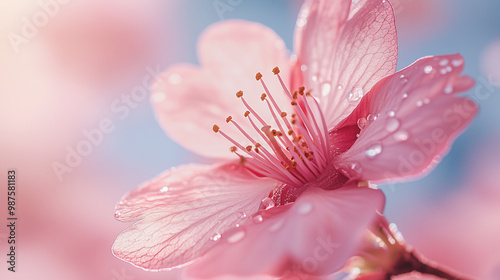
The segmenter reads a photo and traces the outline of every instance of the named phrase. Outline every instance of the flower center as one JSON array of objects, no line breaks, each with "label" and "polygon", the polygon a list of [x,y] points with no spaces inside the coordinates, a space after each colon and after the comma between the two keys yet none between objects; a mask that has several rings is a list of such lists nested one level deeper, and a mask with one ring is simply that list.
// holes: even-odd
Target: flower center
[{"label": "flower center", "polygon": [[255,79],[260,82],[265,92],[260,97],[261,101],[267,103],[267,107],[273,118],[268,124],[246,101],[241,90],[235,94],[243,103],[247,109],[244,115],[259,137],[256,139],[252,137],[229,115],[225,121],[235,126],[252,144],[247,146],[239,143],[228,135],[217,125],[212,126],[215,133],[219,133],[233,144],[230,150],[240,157],[242,163],[255,173],[261,176],[270,177],[297,188],[315,180],[321,175],[330,162],[329,149],[329,138],[325,120],[316,99],[301,86],[298,91],[290,93],[280,76],[280,69],[276,67],[272,70],[280,83],[293,108],[293,113],[289,114],[280,108],[265,83],[260,72],[256,74]]}]

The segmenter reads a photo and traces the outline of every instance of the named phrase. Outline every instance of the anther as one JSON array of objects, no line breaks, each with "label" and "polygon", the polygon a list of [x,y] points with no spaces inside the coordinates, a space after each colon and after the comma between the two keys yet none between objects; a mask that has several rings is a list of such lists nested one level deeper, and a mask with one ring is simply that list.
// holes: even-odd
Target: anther
[{"label": "anther", "polygon": [[252,146],[250,145],[246,147],[246,150],[250,152],[252,150]]},{"label": "anther", "polygon": [[303,95],[304,93],[305,88],[306,87],[302,86],[300,87],[299,88],[299,94]]},{"label": "anther", "polygon": [[287,113],[285,112],[281,112],[280,116],[281,114],[281,117],[286,117],[287,115]]},{"label": "anther", "polygon": [[288,132],[288,136],[289,134],[290,136],[295,132],[293,130],[289,130]]},{"label": "anther", "polygon": [[237,147],[233,146],[231,146],[230,149],[231,152],[236,152],[237,151]]},{"label": "anther", "polygon": [[294,99],[291,103],[291,105],[295,106],[296,104],[297,106],[297,103]]},{"label": "anther", "polygon": [[213,130],[216,134],[219,130],[221,128],[217,125],[213,125]]},{"label": "anther", "polygon": [[246,111],[244,114],[245,117],[248,117],[250,113],[249,111]]},{"label": "anther", "polygon": [[265,93],[262,93],[262,94],[260,98],[263,102],[267,96]]},{"label": "anther", "polygon": [[280,73],[279,67],[275,66],[277,67],[273,68],[272,72],[276,75]]},{"label": "anther", "polygon": [[262,77],[262,74],[259,72],[258,72],[255,77],[258,82]]},{"label": "anther", "polygon": [[238,98],[242,97],[243,95],[243,90],[242,92],[241,90],[237,92],[236,95]]},{"label": "anther", "polygon": [[228,123],[232,120],[232,116],[228,116],[226,119],[226,123]]}]

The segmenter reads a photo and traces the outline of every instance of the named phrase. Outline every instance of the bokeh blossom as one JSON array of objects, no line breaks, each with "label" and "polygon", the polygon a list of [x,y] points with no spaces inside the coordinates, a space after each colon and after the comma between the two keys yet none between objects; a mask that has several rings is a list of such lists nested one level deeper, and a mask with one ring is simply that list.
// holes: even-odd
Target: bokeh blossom
[{"label": "bokeh blossom", "polygon": [[242,21],[225,21],[209,27],[200,38],[198,54],[201,66],[183,64],[171,66],[157,81],[151,97],[160,123],[168,134],[186,148],[205,156],[219,159],[215,165],[188,165],[170,170],[126,195],[117,206],[116,219],[134,224],[119,235],[112,249],[116,256],[143,268],[153,270],[174,268],[195,262],[185,270],[189,276],[203,278],[224,275],[327,275],[338,271],[358,249],[366,230],[383,210],[384,197],[381,191],[370,188],[370,181],[379,182],[418,175],[430,169],[447,149],[452,141],[471,121],[478,109],[473,102],[456,94],[470,89],[475,81],[462,75],[464,60],[459,54],[423,58],[396,74],[397,38],[392,7],[386,0],[346,1],[310,1],[305,3],[300,12],[295,32],[294,55],[291,59],[282,40],[271,30],[259,24]]}]

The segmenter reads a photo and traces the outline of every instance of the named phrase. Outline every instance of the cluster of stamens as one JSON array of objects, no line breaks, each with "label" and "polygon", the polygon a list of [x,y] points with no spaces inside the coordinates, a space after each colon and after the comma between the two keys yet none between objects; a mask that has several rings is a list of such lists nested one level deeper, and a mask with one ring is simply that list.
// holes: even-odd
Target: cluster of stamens
[{"label": "cluster of stamens", "polygon": [[[231,123],[253,144],[246,146],[242,145],[223,132],[218,125],[213,125],[213,131],[222,135],[234,145],[229,150],[239,156],[245,164],[255,172],[265,176],[270,177],[294,186],[299,187],[318,178],[329,162],[328,144],[328,130],[317,100],[313,97],[302,87],[292,93],[288,90],[279,74],[280,69],[276,66],[273,70],[292,106],[294,113],[289,114],[282,110],[276,102],[265,83],[260,72],[255,75],[256,80],[261,82],[265,92],[259,97],[262,101],[267,103],[269,110],[273,116],[275,128],[265,122],[262,118],[246,101],[241,90],[235,94],[248,110],[243,114],[264,142],[259,142],[252,137],[229,115],[226,119],[226,123]],[[310,105],[311,101],[317,110],[315,115]],[[320,117],[320,122],[316,121],[316,117]],[[242,154],[249,155],[246,157]]]}]

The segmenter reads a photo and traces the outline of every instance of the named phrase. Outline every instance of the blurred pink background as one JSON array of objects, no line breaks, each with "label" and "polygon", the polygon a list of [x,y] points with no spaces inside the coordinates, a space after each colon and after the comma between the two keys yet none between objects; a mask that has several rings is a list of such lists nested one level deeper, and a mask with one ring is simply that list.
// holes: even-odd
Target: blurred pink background
[{"label": "blurred pink background", "polygon": [[[179,272],[147,272],[112,257],[110,248],[117,234],[129,225],[114,221],[114,206],[126,192],[166,169],[183,163],[208,161],[188,152],[167,137],[156,122],[149,102],[148,87],[154,76],[174,62],[196,62],[196,37],[210,24],[224,19],[237,18],[260,22],[274,29],[291,48],[295,20],[302,1],[231,1],[231,9],[222,13],[214,8],[215,1],[146,1],[48,0],[19,2],[11,0],[0,3],[1,31],[4,37],[0,44],[0,131],[0,180],[7,183],[7,170],[17,169],[17,273],[9,272],[5,263],[7,251],[6,226],[0,227],[0,279],[95,279],[114,280],[151,279],[178,279]],[[417,181],[381,187],[388,196],[386,212],[389,220],[396,223],[406,239],[427,257],[478,279],[500,279],[500,219],[500,173],[499,125],[500,59],[499,3],[492,0],[475,3],[468,1],[393,0],[398,25],[400,48],[399,69],[422,56],[462,52],[466,61],[465,73],[476,79],[477,85],[469,94],[481,107],[481,112],[469,130],[459,137],[450,152],[430,175]],[[5,224],[7,214],[6,191],[4,187],[0,193],[0,220]],[[85,156],[70,156],[78,148],[85,152]],[[72,166],[60,168],[69,161]]]}]

